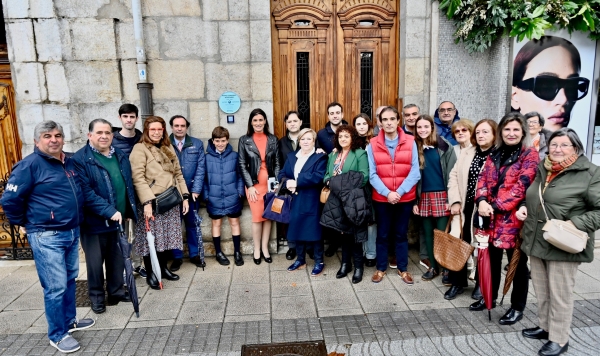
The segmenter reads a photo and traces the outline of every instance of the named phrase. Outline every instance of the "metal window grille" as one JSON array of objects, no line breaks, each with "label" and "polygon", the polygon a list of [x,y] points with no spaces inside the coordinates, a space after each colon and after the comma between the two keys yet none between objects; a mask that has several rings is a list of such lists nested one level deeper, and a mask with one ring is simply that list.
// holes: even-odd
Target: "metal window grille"
[{"label": "metal window grille", "polygon": [[300,114],[300,119],[302,122],[302,128],[306,128],[310,127],[310,92],[309,69],[309,52],[297,52],[296,56],[297,86],[297,93],[298,111]]},{"label": "metal window grille", "polygon": [[361,52],[360,55],[360,94],[361,99],[360,106],[360,112],[369,115],[369,117],[372,117],[373,96],[373,52]]}]

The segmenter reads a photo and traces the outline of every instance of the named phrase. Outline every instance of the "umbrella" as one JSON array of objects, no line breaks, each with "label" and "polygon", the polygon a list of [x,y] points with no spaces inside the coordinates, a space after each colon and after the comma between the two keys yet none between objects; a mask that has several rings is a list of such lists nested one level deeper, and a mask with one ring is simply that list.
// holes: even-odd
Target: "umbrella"
[{"label": "umbrella", "polygon": [[481,227],[475,229],[475,238],[477,242],[478,255],[477,256],[477,265],[480,290],[487,308],[489,320],[491,321],[492,295],[492,283],[490,259],[488,247],[490,235],[489,230],[483,229],[483,221],[480,215],[479,220],[479,226]]},{"label": "umbrella", "polygon": [[119,224],[119,238],[117,242],[122,255],[124,259],[125,269],[125,280],[136,315],[139,319],[139,303],[135,279],[133,275],[133,269],[132,262],[130,257],[131,253],[131,246],[128,241],[128,238],[124,231],[122,224]]},{"label": "umbrella", "polygon": [[161,273],[161,268],[159,263],[155,245],[155,238],[150,229],[148,219],[146,219],[146,230],[147,234],[146,236],[148,244],[149,249],[152,268],[152,272],[156,277],[158,281],[160,289],[163,289],[161,278],[162,278]]},{"label": "umbrella", "polygon": [[[198,213],[199,212],[195,209],[191,209],[193,210],[195,226],[198,242],[198,255],[202,263],[203,261],[204,263],[205,254],[203,244],[203,240],[201,228],[202,219]],[[204,266],[203,269],[204,271]]]},{"label": "umbrella", "polygon": [[516,240],[514,251],[510,261],[506,275],[502,298],[499,305],[502,305],[505,296],[508,292],[514,278],[515,274],[520,258],[521,252],[520,248],[522,241],[522,237],[521,239],[519,235]]}]

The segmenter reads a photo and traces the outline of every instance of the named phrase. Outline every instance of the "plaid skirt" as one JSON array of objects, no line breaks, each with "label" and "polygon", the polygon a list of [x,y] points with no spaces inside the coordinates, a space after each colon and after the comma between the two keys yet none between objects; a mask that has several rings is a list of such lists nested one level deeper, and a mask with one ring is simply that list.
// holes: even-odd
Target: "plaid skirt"
[{"label": "plaid skirt", "polygon": [[425,192],[421,193],[419,204],[419,212],[421,217],[444,217],[450,215],[450,211],[445,209],[448,202],[448,197],[446,191],[440,191],[438,192]]}]

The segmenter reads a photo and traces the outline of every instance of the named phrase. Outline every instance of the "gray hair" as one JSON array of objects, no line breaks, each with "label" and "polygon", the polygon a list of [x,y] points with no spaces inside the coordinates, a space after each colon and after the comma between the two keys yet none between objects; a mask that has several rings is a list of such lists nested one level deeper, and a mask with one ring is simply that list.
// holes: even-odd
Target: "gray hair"
[{"label": "gray hair", "polygon": [[553,132],[550,136],[548,140],[548,148],[552,140],[557,137],[561,137],[565,136],[568,137],[576,152],[578,156],[584,155],[585,150],[582,143],[577,134],[573,129],[565,127]]},{"label": "gray hair", "polygon": [[111,129],[112,132],[112,124],[108,121],[104,119],[100,118],[97,119],[95,119],[90,122],[88,127],[89,133],[92,133],[96,124],[108,124]]},{"label": "gray hair", "polygon": [[412,108],[416,107],[420,114],[420,110],[419,106],[418,106],[415,104],[408,104],[404,106],[403,109],[403,110],[406,109]]},{"label": "gray hair", "polygon": [[523,136],[520,143],[522,145],[525,147],[531,147],[531,141],[524,117],[521,113],[512,111],[503,116],[498,125],[496,140],[496,147],[502,147],[504,144],[502,133],[503,129],[511,122],[518,122],[522,130]]},{"label": "gray hair", "polygon": [[40,138],[42,134],[55,130],[55,129],[59,131],[64,138],[64,132],[63,127],[59,124],[53,121],[49,120],[45,120],[37,124],[34,129],[34,140],[37,142]]},{"label": "gray hair", "polygon": [[540,126],[542,126],[543,127],[545,123],[545,120],[543,116],[537,112],[535,110],[524,115],[524,117],[526,121],[530,118],[534,117],[538,117]]}]

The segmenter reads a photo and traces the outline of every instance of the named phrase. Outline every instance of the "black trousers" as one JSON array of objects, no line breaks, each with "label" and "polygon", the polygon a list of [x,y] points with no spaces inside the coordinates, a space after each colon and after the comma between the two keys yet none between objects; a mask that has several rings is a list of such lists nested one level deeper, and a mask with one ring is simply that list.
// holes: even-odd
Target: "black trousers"
[{"label": "black trousers", "polygon": [[[512,287],[511,300],[511,308],[522,312],[526,305],[529,283],[529,271],[527,265],[528,258],[526,254],[522,252],[521,253],[515,274]],[[500,284],[501,280],[503,251],[505,250],[497,248],[490,244],[488,248],[489,251],[492,277],[492,290],[493,296],[492,300],[496,300],[498,296],[500,287],[504,288]],[[510,261],[514,252],[514,249],[506,249],[508,261]]]},{"label": "black trousers", "polygon": [[[470,244],[472,240],[471,231],[472,231],[471,222],[471,217],[473,213],[474,209],[474,201],[465,204],[463,211],[465,218],[463,222],[462,231],[462,239],[466,242]],[[452,286],[464,287],[468,287],[468,272],[466,263],[462,270],[458,271],[449,271],[449,280]]]},{"label": "black trousers", "polygon": [[353,235],[342,234],[342,263],[354,263],[354,268],[363,268],[363,243],[356,243]]},{"label": "black trousers", "polygon": [[126,293],[123,287],[123,283],[124,260],[117,243],[118,239],[118,232],[113,232],[98,234],[81,234],[81,244],[85,254],[87,272],[89,297],[92,303],[97,303],[104,302],[105,298],[104,287],[104,277],[103,264],[105,265],[106,271],[106,280],[108,296],[122,296]]}]

